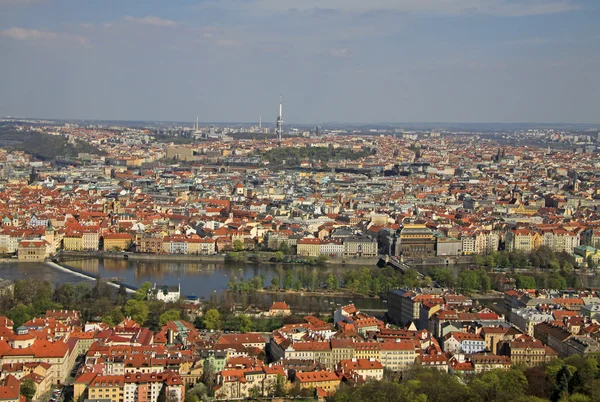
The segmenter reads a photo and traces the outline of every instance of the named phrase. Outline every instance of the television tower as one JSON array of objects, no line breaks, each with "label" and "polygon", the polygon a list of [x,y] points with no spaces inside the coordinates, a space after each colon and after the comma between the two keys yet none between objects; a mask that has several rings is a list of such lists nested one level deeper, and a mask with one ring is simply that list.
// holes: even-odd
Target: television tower
[{"label": "television tower", "polygon": [[282,111],[282,97],[280,96],[279,114],[277,120],[276,129],[277,139],[280,143],[282,139],[283,124]]}]

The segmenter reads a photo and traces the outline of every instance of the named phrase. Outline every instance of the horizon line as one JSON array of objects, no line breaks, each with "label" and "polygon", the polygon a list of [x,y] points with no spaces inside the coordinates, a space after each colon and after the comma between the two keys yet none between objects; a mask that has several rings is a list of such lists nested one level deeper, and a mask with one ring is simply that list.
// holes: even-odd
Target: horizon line
[{"label": "horizon line", "polygon": [[[567,125],[600,126],[600,122],[551,122],[529,121],[512,121],[508,122],[490,121],[411,121],[399,121],[395,122],[391,121],[351,122],[330,121],[328,122],[310,122],[306,123],[294,122],[287,123],[287,125],[300,125],[304,126],[327,125],[427,125],[425,124],[452,125],[462,124],[469,125],[520,125]],[[153,120],[147,119],[139,120],[117,119],[85,118],[60,118],[38,117],[12,116],[0,116],[0,119],[11,119],[18,120],[22,119],[33,120],[74,121],[114,122],[149,123],[170,123],[193,124],[197,121],[177,120]],[[198,124],[231,124],[258,125],[259,121],[199,121]],[[265,124],[276,126],[276,122],[268,122],[262,121],[263,127]]]}]

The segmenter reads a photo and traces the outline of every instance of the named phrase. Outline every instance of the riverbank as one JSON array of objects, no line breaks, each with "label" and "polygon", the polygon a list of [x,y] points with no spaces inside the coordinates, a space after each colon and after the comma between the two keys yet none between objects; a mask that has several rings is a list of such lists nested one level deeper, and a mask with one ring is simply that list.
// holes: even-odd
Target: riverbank
[{"label": "riverbank", "polygon": [[56,257],[88,258],[129,260],[142,261],[166,261],[189,262],[225,263],[225,255],[200,255],[178,254],[149,254],[126,252],[118,252],[120,253],[99,251],[97,252],[73,251],[61,251]]},{"label": "riverbank", "polygon": [[379,299],[382,298],[378,295],[373,296],[363,295],[350,291],[321,292],[317,291],[306,291],[284,290],[275,290],[266,288],[257,290],[255,292],[264,294],[283,295],[297,295],[302,296],[325,297],[356,297],[368,299]]},{"label": "riverbank", "polygon": [[348,265],[366,267],[372,267],[376,265],[379,261],[379,257],[359,257],[361,258],[355,257],[349,257],[345,258],[341,257],[333,257],[335,258],[330,258],[327,261],[328,264],[339,265]]}]

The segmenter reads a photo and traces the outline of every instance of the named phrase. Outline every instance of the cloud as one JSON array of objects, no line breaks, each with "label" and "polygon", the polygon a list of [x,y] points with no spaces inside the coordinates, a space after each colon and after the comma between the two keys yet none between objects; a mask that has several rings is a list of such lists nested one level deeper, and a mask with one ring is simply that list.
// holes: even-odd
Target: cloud
[{"label": "cloud", "polygon": [[204,6],[230,7],[234,10],[272,12],[313,12],[326,9],[329,13],[334,12],[368,13],[379,10],[386,10],[390,11],[456,15],[465,14],[482,14],[517,17],[522,16],[560,13],[580,9],[577,0],[301,0],[237,0],[225,4],[220,0],[209,0],[204,2]]},{"label": "cloud", "polygon": [[90,43],[87,38],[83,36],[39,30],[35,29],[28,29],[13,27],[0,32],[0,36],[6,37],[14,40],[27,41],[65,43],[74,43],[86,46]]},{"label": "cloud", "polygon": [[125,16],[125,21],[141,24],[154,26],[159,27],[173,27],[177,25],[177,23],[171,20],[167,19],[162,19],[158,17],[152,16],[147,16],[142,18],[138,18],[130,16]]},{"label": "cloud", "polygon": [[331,49],[328,51],[328,55],[332,57],[344,57],[348,56],[348,49],[346,48],[338,48],[336,49]]}]

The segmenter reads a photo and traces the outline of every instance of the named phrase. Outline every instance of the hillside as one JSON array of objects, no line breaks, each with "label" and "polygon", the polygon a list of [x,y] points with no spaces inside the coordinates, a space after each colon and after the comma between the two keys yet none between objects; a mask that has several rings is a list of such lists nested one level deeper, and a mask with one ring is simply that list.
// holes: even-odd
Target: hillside
[{"label": "hillside", "polygon": [[80,153],[88,153],[100,155],[106,154],[94,146],[82,141],[76,141],[70,144],[65,137],[52,135],[31,131],[25,132],[8,129],[2,129],[0,132],[0,146],[16,150],[20,150],[32,155],[34,158],[42,160],[52,160],[58,157],[75,158]]}]

